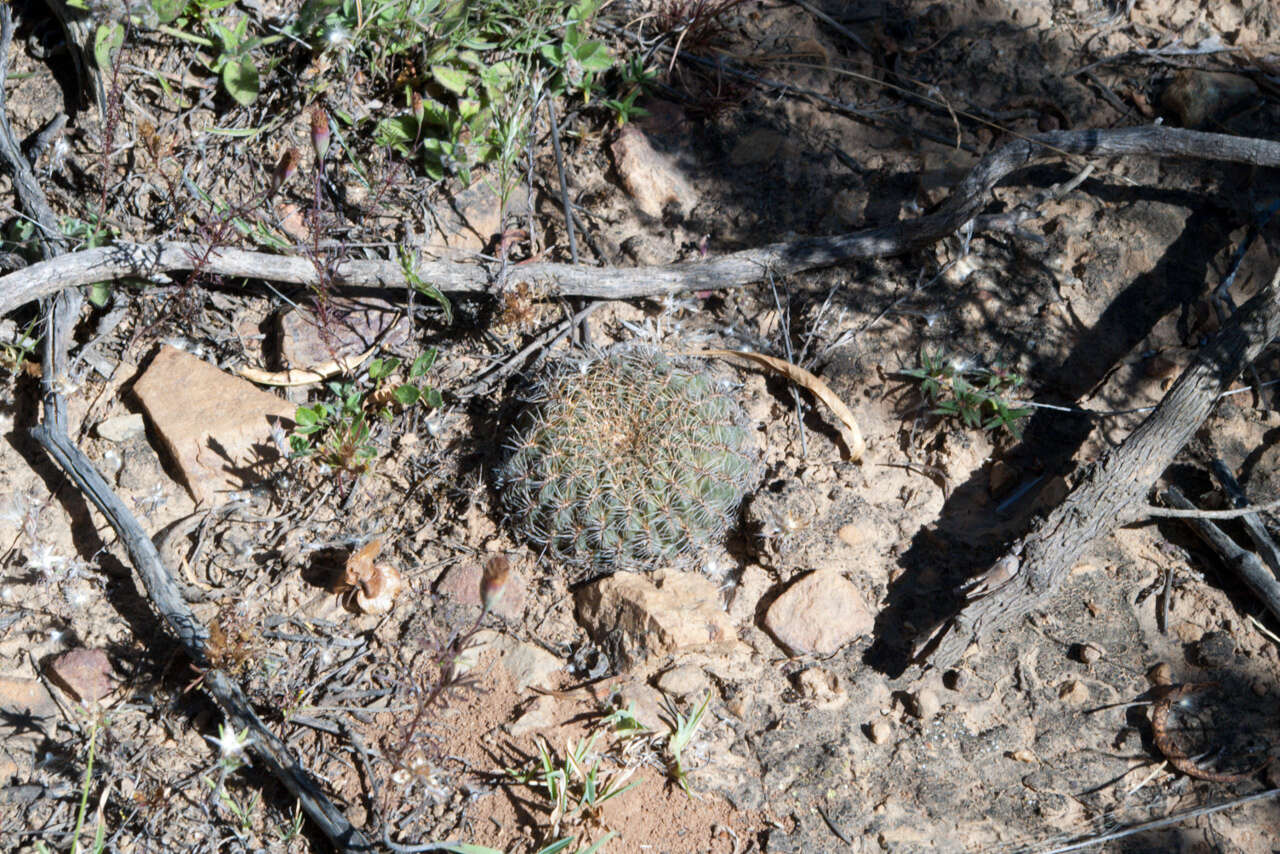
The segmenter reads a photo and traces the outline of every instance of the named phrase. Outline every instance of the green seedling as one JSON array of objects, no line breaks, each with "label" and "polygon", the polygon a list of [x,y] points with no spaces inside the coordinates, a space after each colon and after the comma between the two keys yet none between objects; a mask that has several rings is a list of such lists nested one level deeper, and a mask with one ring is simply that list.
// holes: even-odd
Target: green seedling
[{"label": "green seedling", "polygon": [[1024,378],[1015,372],[999,367],[991,369],[967,366],[940,353],[930,353],[922,349],[920,353],[920,367],[901,371],[900,375],[919,382],[920,392],[934,414],[959,419],[964,426],[989,431],[1004,429],[1016,440],[1022,437],[1021,421],[1032,414],[1033,409],[1015,406],[1007,397],[1025,383]]},{"label": "green seedling", "polygon": [[368,367],[368,378],[374,387],[371,394],[351,381],[327,383],[333,399],[299,407],[295,414],[296,427],[289,439],[291,454],[296,457],[309,457],[338,471],[357,475],[365,473],[378,454],[376,443],[372,439],[369,415],[374,414],[386,421],[392,420],[394,408],[407,409],[420,403],[436,409],[444,404],[440,393],[424,381],[438,353],[432,347],[418,356],[409,366],[406,381],[396,380],[403,361],[396,357],[372,359]]},{"label": "green seedling", "polygon": [[692,795],[688,775],[683,763],[683,754],[695,737],[710,702],[711,694],[709,692],[689,716],[682,715],[674,705],[669,702],[668,711],[670,715],[669,725],[671,730],[667,745],[668,757],[668,774],[685,792],[690,798]]},{"label": "green seedling", "polygon": [[549,822],[553,836],[559,836],[561,825],[592,819],[604,803],[635,787],[638,782],[626,783],[635,769],[629,768],[608,772],[601,769],[602,758],[594,749],[601,733],[597,732],[590,737],[567,745],[564,760],[558,760],[545,739],[538,739],[538,765],[531,769],[507,769],[506,773],[517,783],[543,792],[551,802]]},{"label": "green seedling", "polygon": [[[440,850],[455,852],[455,854],[505,854],[500,850],[484,846],[464,843],[439,843],[435,846]],[[570,836],[555,841],[538,850],[535,854],[563,854],[574,844],[576,837]],[[615,837],[617,833],[611,831],[595,843],[584,849],[575,849],[574,854],[595,854],[603,849],[603,845]]]}]

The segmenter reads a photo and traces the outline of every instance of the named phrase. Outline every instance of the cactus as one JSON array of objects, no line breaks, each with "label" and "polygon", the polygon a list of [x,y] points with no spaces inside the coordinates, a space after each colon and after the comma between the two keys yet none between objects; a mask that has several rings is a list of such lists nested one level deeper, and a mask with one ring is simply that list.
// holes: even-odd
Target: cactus
[{"label": "cactus", "polygon": [[723,535],[739,503],[758,477],[752,442],[742,408],[707,374],[650,348],[630,347],[612,350],[584,362],[558,364],[536,385],[509,446],[507,458],[497,475],[503,505],[516,532],[555,558],[592,572],[645,569],[691,556]]}]

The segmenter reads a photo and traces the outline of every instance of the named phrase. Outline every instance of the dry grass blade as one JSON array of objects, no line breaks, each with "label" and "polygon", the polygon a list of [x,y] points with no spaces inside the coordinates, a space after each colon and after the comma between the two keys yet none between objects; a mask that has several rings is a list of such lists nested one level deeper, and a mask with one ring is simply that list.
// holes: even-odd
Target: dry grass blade
[{"label": "dry grass blade", "polygon": [[714,349],[694,352],[687,355],[698,356],[744,359],[774,371],[810,391],[832,410],[846,429],[845,437],[852,461],[860,462],[865,450],[865,443],[853,412],[820,378],[801,367],[781,359],[753,352]]}]

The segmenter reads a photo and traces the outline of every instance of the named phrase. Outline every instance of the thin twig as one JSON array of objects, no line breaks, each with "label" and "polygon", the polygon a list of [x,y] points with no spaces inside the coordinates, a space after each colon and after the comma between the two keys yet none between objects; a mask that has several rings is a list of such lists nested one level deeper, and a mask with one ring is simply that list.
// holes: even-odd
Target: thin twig
[{"label": "thin twig", "polygon": [[[1241,518],[1247,533],[1264,561],[1275,575],[1280,579],[1280,549],[1260,520],[1251,512]],[[1221,459],[1214,459],[1210,469],[1236,507],[1244,508],[1248,503],[1248,499],[1240,485]]]},{"label": "thin twig", "polygon": [[1262,505],[1256,505],[1224,510],[1209,510],[1169,508],[1152,505],[1148,505],[1144,512],[1146,516],[1166,518],[1230,519],[1248,517],[1261,512],[1268,512],[1280,509],[1280,498]]},{"label": "thin twig", "polygon": [[[1059,155],[1184,157],[1280,167],[1280,142],[1154,126],[1110,130],[1059,131],[1011,141],[976,164],[938,211],[917,219],[838,235],[781,242],[700,261],[631,269],[577,267],[571,264],[541,263],[516,266],[508,272],[515,279],[550,285],[548,296],[585,296],[620,299],[735,287],[762,280],[768,270],[782,276],[856,260],[898,255],[933,243],[961,228],[982,210],[992,189],[1010,174],[1042,158]],[[191,270],[193,257],[202,259],[204,272],[233,278],[260,279],[316,286],[320,278],[312,260],[227,248],[208,249],[195,243],[162,242],[151,244],[126,243],[69,254],[0,277],[0,316],[23,303],[71,286],[130,277],[146,279],[179,270]],[[334,265],[332,285],[348,288],[404,288],[409,285],[399,260],[349,259]],[[493,279],[489,267],[429,260],[418,265],[417,274],[445,292],[490,292]]]},{"label": "thin twig", "polygon": [[1039,854],[1065,854],[1135,835],[1170,826],[1235,807],[1272,798],[1280,793],[1280,787],[1171,815],[1166,817],[1132,825],[1113,832],[1087,838],[1067,845],[1054,848]]},{"label": "thin twig", "polygon": [[[579,264],[579,258],[575,234],[573,206],[570,198],[553,97],[548,97],[546,101],[553,151],[557,168],[571,259],[572,263],[576,268]],[[587,319],[584,315],[575,332],[576,339],[581,346],[590,348],[590,331]],[[574,307],[579,311],[584,308],[581,300],[575,300]]]}]

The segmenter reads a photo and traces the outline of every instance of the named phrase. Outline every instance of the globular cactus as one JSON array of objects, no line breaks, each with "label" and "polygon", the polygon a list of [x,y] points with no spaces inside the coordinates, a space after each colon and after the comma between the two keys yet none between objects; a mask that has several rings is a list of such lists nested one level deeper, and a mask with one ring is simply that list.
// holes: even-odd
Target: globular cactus
[{"label": "globular cactus", "polygon": [[509,445],[507,458],[497,474],[502,503],[516,532],[555,558],[591,573],[651,568],[689,556],[723,536],[741,500],[758,478],[753,441],[740,405],[706,373],[649,348],[626,347],[577,363],[560,363],[537,384]]}]

